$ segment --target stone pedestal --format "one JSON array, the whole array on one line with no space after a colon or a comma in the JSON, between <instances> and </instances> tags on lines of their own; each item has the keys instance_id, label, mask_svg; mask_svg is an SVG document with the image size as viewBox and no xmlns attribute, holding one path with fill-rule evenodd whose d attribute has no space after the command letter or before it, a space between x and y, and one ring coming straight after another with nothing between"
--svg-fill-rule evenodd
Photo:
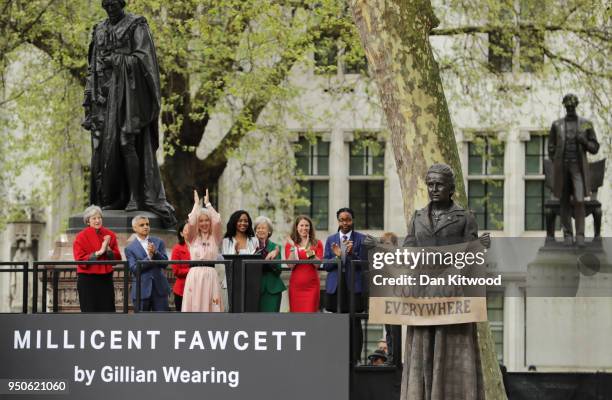
<instances>
[{"instance_id":1,"label":"stone pedestal","mask_svg":"<svg viewBox=\"0 0 612 400\"><path fill-rule=\"evenodd\" d=\"M610 255L605 252L606 246L599 242L591 242L583 249L567 247L557 243L549 243L539 250L535 260L528 265L526 284L526 365L535 365L539 371L592 370L608 369L612 367L612 349L609 345L609 336L612 329L612 266Z\"/></svg>"},{"instance_id":2,"label":"stone pedestal","mask_svg":"<svg viewBox=\"0 0 612 400\"><path fill-rule=\"evenodd\" d=\"M142 211L128 212L121 210L108 210L103 212L103 226L115 232L123 261L125 260L124 249L134 238L131 223L132 218L137 215L143 215L148 217L151 225L151 236L159 237L164 241L169 257L172 248L177 241L176 236L176 231L164 229L159 218L154 214ZM78 294L76 288L76 265L74 271L61 271L57 279L58 285L58 304L60 312L79 312ZM85 227L81 213L69 217L69 225L66 233L61 235L60 240L56 241L50 261L73 261L73 244L76 234ZM118 312L123 309L123 271L116 271L114 275L116 308ZM48 272L47 299L47 309L51 312L53 304L53 286L52 272ZM39 272L39 296L42 296L42 272ZM167 275L171 286L175 280L172 273L169 269ZM130 311L132 305L130 300Z\"/></svg>"}]
</instances>

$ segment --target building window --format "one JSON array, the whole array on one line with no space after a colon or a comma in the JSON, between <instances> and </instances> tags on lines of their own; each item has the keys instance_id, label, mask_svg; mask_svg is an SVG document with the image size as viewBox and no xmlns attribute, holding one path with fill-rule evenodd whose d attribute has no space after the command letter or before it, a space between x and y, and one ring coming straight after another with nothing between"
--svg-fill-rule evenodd
<instances>
[{"instance_id":1,"label":"building window","mask_svg":"<svg viewBox=\"0 0 612 400\"><path fill-rule=\"evenodd\" d=\"M504 297L501 292L487 292L487 308L488 320L491 328L492 336L494 341L497 358L499 363L503 363L503 313Z\"/></svg>"},{"instance_id":2,"label":"building window","mask_svg":"<svg viewBox=\"0 0 612 400\"><path fill-rule=\"evenodd\" d=\"M550 197L550 190L545 186L544 167L544 161L546 157L547 139L543 132L531 133L530 140L525 143L525 230L545 230L544 201Z\"/></svg>"},{"instance_id":3,"label":"building window","mask_svg":"<svg viewBox=\"0 0 612 400\"><path fill-rule=\"evenodd\" d=\"M487 136L478 136L473 141L468 143L468 175L503 175L504 153L504 145L500 140Z\"/></svg>"},{"instance_id":4,"label":"building window","mask_svg":"<svg viewBox=\"0 0 612 400\"><path fill-rule=\"evenodd\" d=\"M512 69L513 43L513 35L503 30L496 30L489 33L488 60L491 69L496 72L510 72Z\"/></svg>"},{"instance_id":5,"label":"building window","mask_svg":"<svg viewBox=\"0 0 612 400\"><path fill-rule=\"evenodd\" d=\"M329 202L329 184L328 180L300 180L301 192L301 196L306 198L308 205L298 206L296 208L296 215L307 215L312 219L316 229L319 230L327 230L328 226Z\"/></svg>"},{"instance_id":6,"label":"building window","mask_svg":"<svg viewBox=\"0 0 612 400\"><path fill-rule=\"evenodd\" d=\"M355 133L356 139L350 143L349 170L350 177L349 200L349 205L355 213L355 229L361 229L380 230L384 229L384 144L375 140L376 135Z\"/></svg>"},{"instance_id":7,"label":"building window","mask_svg":"<svg viewBox=\"0 0 612 400\"><path fill-rule=\"evenodd\" d=\"M329 34L323 34L314 42L314 57L315 73L320 74L335 74L339 68L346 74L365 74L367 71L367 60L360 44L356 43L345 43L344 40L337 35Z\"/></svg>"},{"instance_id":8,"label":"building window","mask_svg":"<svg viewBox=\"0 0 612 400\"><path fill-rule=\"evenodd\" d=\"M295 211L296 215L304 214L308 216L312 219L316 229L321 230L328 230L329 202L329 143L317 138L313 141L302 135L296 145L295 155L298 180L301 188L299 205L295 206Z\"/></svg>"},{"instance_id":9,"label":"building window","mask_svg":"<svg viewBox=\"0 0 612 400\"><path fill-rule=\"evenodd\" d=\"M316 138L314 142L305 137L301 137L297 144L297 148L295 154L297 168L300 173L307 176L327 176L329 173L329 142L323 142L320 138Z\"/></svg>"},{"instance_id":10,"label":"building window","mask_svg":"<svg viewBox=\"0 0 612 400\"><path fill-rule=\"evenodd\" d=\"M337 39L335 36L321 35L315 42L314 58L315 72L321 74L337 73L338 59L338 52Z\"/></svg>"},{"instance_id":11,"label":"building window","mask_svg":"<svg viewBox=\"0 0 612 400\"><path fill-rule=\"evenodd\" d=\"M544 3L538 2L534 2L531 0L521 0L520 5L520 17L522 24L519 36L519 60L521 72L535 72L544 64L544 41L545 37L543 28L538 29L538 25L542 25L543 17L545 12Z\"/></svg>"},{"instance_id":12,"label":"building window","mask_svg":"<svg viewBox=\"0 0 612 400\"><path fill-rule=\"evenodd\" d=\"M359 139L350 143L350 164L349 171L351 176L384 176L384 144L371 139Z\"/></svg>"},{"instance_id":13,"label":"building window","mask_svg":"<svg viewBox=\"0 0 612 400\"><path fill-rule=\"evenodd\" d=\"M504 149L503 142L491 136L479 136L468 144L468 207L474 211L480 229L486 229L503 230L504 177Z\"/></svg>"}]
</instances>

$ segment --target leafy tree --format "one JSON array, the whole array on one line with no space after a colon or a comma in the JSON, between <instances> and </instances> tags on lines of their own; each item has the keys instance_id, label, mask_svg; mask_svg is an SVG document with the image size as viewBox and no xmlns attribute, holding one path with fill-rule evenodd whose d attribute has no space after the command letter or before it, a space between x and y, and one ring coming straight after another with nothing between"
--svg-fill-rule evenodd
<instances>
[{"instance_id":1,"label":"leafy tree","mask_svg":"<svg viewBox=\"0 0 612 400\"><path fill-rule=\"evenodd\" d=\"M213 187L230 159L248 170L245 142L254 147L260 143L259 137L270 139L287 136L282 122L289 112L309 122L325 116L310 114L295 102L302 90L286 79L293 68L314 66L319 74L335 73L334 60L357 70L365 70L359 37L344 0L179 0L170 2L133 0L128 1L128 11L146 16L153 31L162 71L164 155L163 174L168 196L181 215L188 211L192 188ZM415 8L400 34L412 37L418 28L420 44L430 39L435 45L430 51L438 62L444 85L450 107L474 110L483 126L503 125L513 117L505 110L533 100L532 89L544 85L558 94L576 86L589 96L580 99L603 118L602 133L612 125L610 118L610 10L599 0L490 0L400 1L386 2L389 13L403 5ZM65 175L70 170L74 198L69 208L80 207L84 192L78 166L89 163L88 136L79 126L81 95L86 65L86 52L93 24L105 17L98 1L20 0L0 0L0 130L23 133L2 143L3 179L9 186L26 166L38 165L50 179L38 188L43 204L66 182ZM330 98L338 104L350 104L351 82L328 80ZM279 194L283 208L289 209L298 201L295 185L285 184ZM433 59L428 56L404 69L425 77ZM444 132L452 132L448 113L437 113L435 124ZM270 179L278 178L278 171L294 170L291 160L270 173ZM253 130L260 130L258 135L239 143ZM424 124L420 127L422 133L437 129ZM283 146L274 149L282 155L291 150ZM411 209L412 195L405 199L405 209ZM458 160L450 148L444 158ZM264 108L272 117L261 123ZM373 105L378 108L378 97L371 95ZM422 135L428 146L436 143ZM441 37L447 40L443 46L437 44ZM328 59L321 67L316 61ZM551 121L538 121L543 127ZM327 51L336 46L340 52Z\"/></svg>"},{"instance_id":2,"label":"leafy tree","mask_svg":"<svg viewBox=\"0 0 612 400\"><path fill-rule=\"evenodd\" d=\"M165 157L162 171L168 196L181 216L187 212L193 188L214 187L230 157L238 157L238 144L253 129L264 108L272 103L280 104L295 96L298 90L286 82L289 71L297 64L308 64L316 41L326 32L348 42L356 38L351 19L337 17L343 15L343 5L336 1L199 0L174 1L170 2L135 0L128 2L128 11L146 16L152 30L158 53L162 78L163 102L161 120L163 128ZM98 1L1 0L0 7L4 12L0 30L3 34L0 43L0 73L11 78L2 85L4 96L0 103L3 118L1 129L24 131L25 135L10 143L8 151L17 154L27 151L37 155L37 165L41 166L57 183L69 164L87 164L88 157L86 134L78 126L77 116L81 116L79 93L82 89L86 72L86 55L92 26L105 17ZM195 155L200 144L209 145L216 140L203 159ZM297 194L289 189L285 203L290 205ZM62 148L61 165L56 165L53 156ZM10 164L14 172L20 171L24 162ZM15 75L14 64L20 65L22 74ZM224 135L213 134L220 124ZM36 53L24 62L24 54ZM63 118L66 113L73 117L70 121ZM222 122L213 118L222 114ZM40 110L44 110L45 117L41 118Z\"/></svg>"}]
</instances>

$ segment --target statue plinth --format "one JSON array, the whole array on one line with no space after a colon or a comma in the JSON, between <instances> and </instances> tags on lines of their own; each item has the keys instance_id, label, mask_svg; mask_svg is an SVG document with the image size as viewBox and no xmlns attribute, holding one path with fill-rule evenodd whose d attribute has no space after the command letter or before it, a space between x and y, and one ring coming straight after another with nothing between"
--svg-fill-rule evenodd
<instances>
[{"instance_id":1,"label":"statue plinth","mask_svg":"<svg viewBox=\"0 0 612 400\"><path fill-rule=\"evenodd\" d=\"M612 365L612 350L608 347L610 329L612 322L612 258L606 251L612 243L609 237L601 240L586 241L585 247L567 246L560 242L549 242L539 250L534 260L530 262L527 269L525 309L526 313L526 363L549 368L553 370L573 368L592 369Z\"/></svg>"}]
</instances>

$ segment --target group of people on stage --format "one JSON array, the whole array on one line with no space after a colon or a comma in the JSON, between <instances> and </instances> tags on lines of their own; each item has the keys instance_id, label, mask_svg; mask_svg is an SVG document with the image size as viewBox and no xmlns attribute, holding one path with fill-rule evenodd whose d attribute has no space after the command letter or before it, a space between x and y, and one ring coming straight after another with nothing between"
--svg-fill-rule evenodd
<instances>
[{"instance_id":1,"label":"group of people on stage","mask_svg":"<svg viewBox=\"0 0 612 400\"><path fill-rule=\"evenodd\" d=\"M367 260L363 234L353 231L353 212L349 207L337 210L338 232L328 237L324 245L316 236L314 224L310 218L302 215L297 217L284 246L271 242L273 227L270 218L260 216L253 221L247 211L239 210L231 215L223 235L221 216L210 203L207 189L202 201L194 190L194 204L187 220L179 225L177 231L178 243L172 248L170 260L183 261L203 261L198 266L178 262L171 265L176 281L171 289L165 274L166 264L142 263L141 272L140 304L134 304L141 311L169 311L168 294L173 292L176 311L189 312L220 312L225 310L227 299L223 289L227 287L227 278L215 270L215 261L222 260L224 255L259 255L262 260L304 260L303 263L290 264L289 297L290 312L316 312L320 310L320 291L319 270L327 270L325 305L330 312L348 312L349 292L354 296L357 313L364 309L361 265L357 265L353 288L342 292L342 296L338 300L338 262L318 264L307 261L339 259L345 267L344 287L348 288L351 279L348 266L352 260ZM86 227L75 238L73 250L76 261L100 261L100 264L79 264L77 283L81 312L114 312L115 307L112 263L103 263L121 259L116 235L102 224L102 209L96 206L89 206L83 216ZM155 260L168 260L165 245L161 239L151 236L149 221L146 216L135 216L131 222L135 237L125 248L125 255L131 273L135 278L138 261ZM282 294L287 288L280 277L282 266L278 263L263 263L260 283L259 312L276 312L280 310ZM131 291L132 300L136 303L136 285L134 281Z\"/></svg>"}]
</instances>

